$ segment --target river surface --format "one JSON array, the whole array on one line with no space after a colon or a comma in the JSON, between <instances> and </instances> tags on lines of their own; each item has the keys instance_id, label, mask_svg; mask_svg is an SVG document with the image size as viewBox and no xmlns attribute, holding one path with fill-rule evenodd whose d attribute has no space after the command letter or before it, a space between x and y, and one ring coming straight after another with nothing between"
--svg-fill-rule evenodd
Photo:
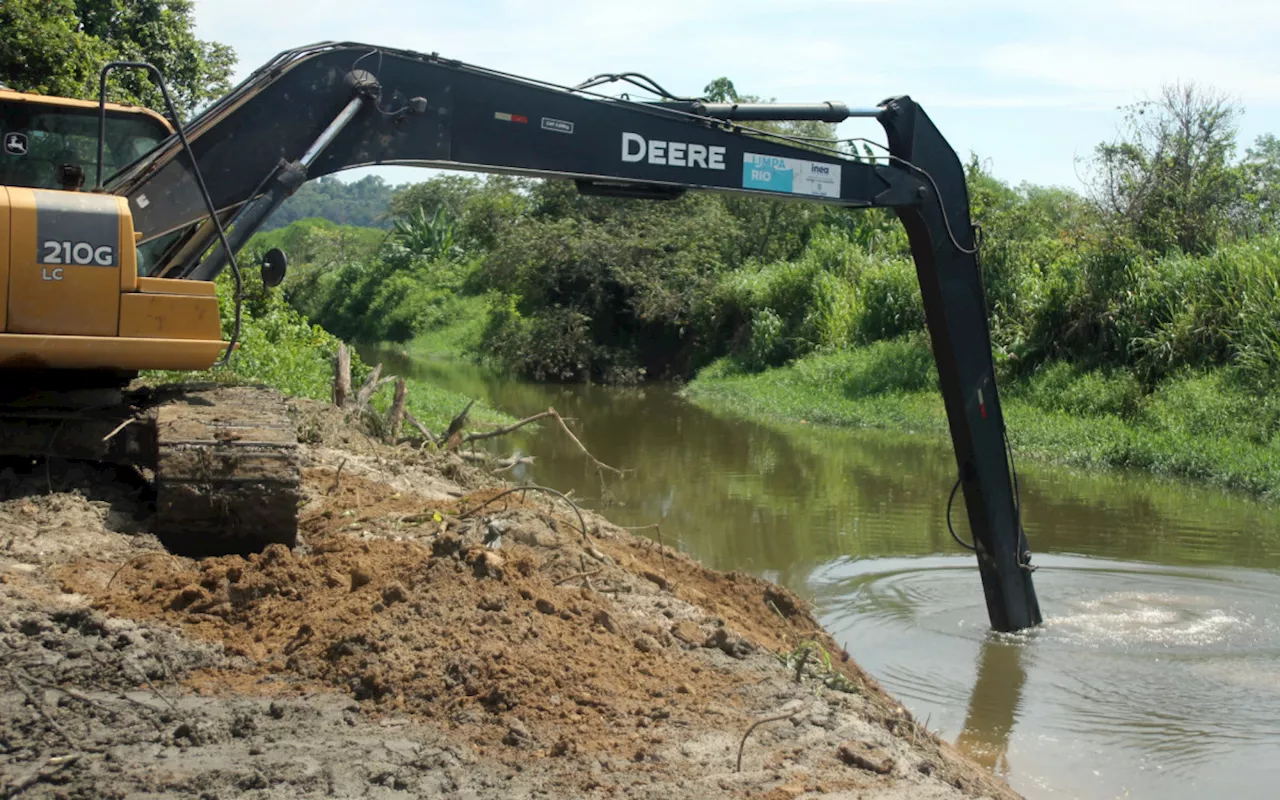
<instances>
[{"instance_id":1,"label":"river surface","mask_svg":"<svg viewBox=\"0 0 1280 800\"><path fill-rule=\"evenodd\" d=\"M1259 798L1280 796L1280 509L1202 487L1133 475L1091 474L1019 461L1025 524L1039 567L1035 579L1046 624L1028 635L990 634L975 561L952 542L943 518L956 467L948 445L931 440L877 431L755 424L712 414L681 399L673 389L530 385L499 378L456 364L405 361L383 352L386 367L476 397L519 418L555 406L599 460L634 471L622 479L597 474L559 429L550 426L493 443L503 456L515 449L537 457L510 477L568 490L622 526L661 525L661 537L716 569L749 571L784 584L812 600L822 622L856 659L928 725L1032 798ZM955 510L959 534L968 537L962 508Z\"/></svg>"}]
</instances>

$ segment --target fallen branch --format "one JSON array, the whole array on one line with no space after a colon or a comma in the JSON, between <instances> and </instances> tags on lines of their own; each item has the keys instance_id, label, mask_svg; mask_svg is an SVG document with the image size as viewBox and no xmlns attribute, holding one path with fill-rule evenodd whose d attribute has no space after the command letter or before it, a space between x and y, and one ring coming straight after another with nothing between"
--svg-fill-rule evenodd
<instances>
[{"instance_id":1,"label":"fallen branch","mask_svg":"<svg viewBox=\"0 0 1280 800\"><path fill-rule=\"evenodd\" d=\"M649 525L634 527L624 527L621 529L631 532L635 532L652 529L656 529L662 562L663 575L663 579L669 583L669 579L667 573L665 546L663 540L660 523L654 523Z\"/></svg>"},{"instance_id":2,"label":"fallen branch","mask_svg":"<svg viewBox=\"0 0 1280 800\"><path fill-rule=\"evenodd\" d=\"M396 380L395 376L380 377L383 364L379 363L372 370L357 395L356 402L356 410L362 412L367 408L374 394L384 386Z\"/></svg>"},{"instance_id":3,"label":"fallen branch","mask_svg":"<svg viewBox=\"0 0 1280 800\"><path fill-rule=\"evenodd\" d=\"M104 703L93 698L75 689L63 686L38 679L23 671L16 671L19 677L38 687L48 690L60 692L73 699L109 714L117 713ZM156 709L122 695L123 699L153 711Z\"/></svg>"},{"instance_id":4,"label":"fallen branch","mask_svg":"<svg viewBox=\"0 0 1280 800\"><path fill-rule=\"evenodd\" d=\"M340 488L340 478L347 459L343 458L336 471L334 481L327 493L331 495Z\"/></svg>"},{"instance_id":5,"label":"fallen branch","mask_svg":"<svg viewBox=\"0 0 1280 800\"><path fill-rule=\"evenodd\" d=\"M463 444L497 437L508 434L536 421L552 416L557 416L555 411L550 409L531 416L509 425L489 431L468 433L463 439Z\"/></svg>"},{"instance_id":6,"label":"fallen branch","mask_svg":"<svg viewBox=\"0 0 1280 800\"><path fill-rule=\"evenodd\" d=\"M136 664L130 664L130 665L146 686L164 703L169 707L172 712L180 718L181 714L175 703L162 693L158 689L142 669Z\"/></svg>"},{"instance_id":7,"label":"fallen branch","mask_svg":"<svg viewBox=\"0 0 1280 800\"><path fill-rule=\"evenodd\" d=\"M737 760L736 772L741 773L743 753L746 741L753 731L761 725L772 722L788 719L795 716L803 707L796 709L789 713L759 720L752 724L743 735L739 746Z\"/></svg>"},{"instance_id":8,"label":"fallen branch","mask_svg":"<svg viewBox=\"0 0 1280 800\"><path fill-rule=\"evenodd\" d=\"M63 769L74 764L82 757L78 754L49 757L44 764L6 790L5 797L13 798L27 789L41 782L50 778Z\"/></svg>"},{"instance_id":9,"label":"fallen branch","mask_svg":"<svg viewBox=\"0 0 1280 800\"><path fill-rule=\"evenodd\" d=\"M612 472L619 475L624 475L625 471L606 464L595 457L583 444L580 440L568 427L562 416L553 407L518 421L509 425L488 431L468 433L461 442L466 443L493 438L511 433L525 426L537 421L548 418L552 418L556 420L560 427L577 447L593 464L598 469Z\"/></svg>"},{"instance_id":10,"label":"fallen branch","mask_svg":"<svg viewBox=\"0 0 1280 800\"><path fill-rule=\"evenodd\" d=\"M423 435L424 439L434 445L439 445L439 439L433 434L406 408L403 415L407 421Z\"/></svg>"},{"instance_id":11,"label":"fallen branch","mask_svg":"<svg viewBox=\"0 0 1280 800\"><path fill-rule=\"evenodd\" d=\"M71 749L80 749L80 745L70 737L66 731L49 713L43 706L42 702L26 687L16 674L10 671L10 677L29 703L35 710L64 741Z\"/></svg>"},{"instance_id":12,"label":"fallen branch","mask_svg":"<svg viewBox=\"0 0 1280 800\"><path fill-rule=\"evenodd\" d=\"M598 460L595 456L591 454L578 438L574 435L560 415L552 408L547 409L553 414L562 429L578 447L584 455L588 457L598 469L609 471L621 476L625 474L623 470L608 465Z\"/></svg>"},{"instance_id":13,"label":"fallen branch","mask_svg":"<svg viewBox=\"0 0 1280 800\"><path fill-rule=\"evenodd\" d=\"M458 517L460 519L471 515L486 507L499 499L514 493L531 490L550 494L562 499L570 505L577 516L580 525L579 529L585 542L589 544L590 540L584 518L578 506L566 495L557 490L532 484L527 484L510 488L491 497L475 508L459 512Z\"/></svg>"},{"instance_id":14,"label":"fallen branch","mask_svg":"<svg viewBox=\"0 0 1280 800\"><path fill-rule=\"evenodd\" d=\"M502 472L523 464L531 464L535 462L535 457L522 455L518 451L506 457L498 458L486 452L466 451L460 449L457 454L466 461L485 464L493 467L495 472Z\"/></svg>"},{"instance_id":15,"label":"fallen branch","mask_svg":"<svg viewBox=\"0 0 1280 800\"><path fill-rule=\"evenodd\" d=\"M118 567L106 584L105 590L109 590L116 577L122 571L128 566L141 559L152 556L162 556L168 559L177 569L181 569L181 566L174 556L168 553L157 551L148 551L131 558Z\"/></svg>"},{"instance_id":16,"label":"fallen branch","mask_svg":"<svg viewBox=\"0 0 1280 800\"><path fill-rule=\"evenodd\" d=\"M587 579L603 571L603 568L597 568L597 569L576 573L565 577L557 581L553 582L553 586L559 586L565 583L578 579Z\"/></svg>"},{"instance_id":17,"label":"fallen branch","mask_svg":"<svg viewBox=\"0 0 1280 800\"><path fill-rule=\"evenodd\" d=\"M60 692L73 699L111 715L118 714L117 710L75 689L41 680L36 678L25 672L18 671L20 676L34 685L49 690ZM117 699L152 713L147 718L157 730L163 732L166 727L154 716L159 709L133 698L122 692L116 694ZM90 658L101 664L94 656L91 650L86 651ZM87 747L81 747L77 749L91 749Z\"/></svg>"},{"instance_id":18,"label":"fallen branch","mask_svg":"<svg viewBox=\"0 0 1280 800\"><path fill-rule=\"evenodd\" d=\"M103 437L102 441L107 442L118 434L128 426L136 421L135 418L130 417L126 419L117 426L109 433Z\"/></svg>"},{"instance_id":19,"label":"fallen branch","mask_svg":"<svg viewBox=\"0 0 1280 800\"><path fill-rule=\"evenodd\" d=\"M535 460L535 456L523 456L517 457L513 456L506 459L499 460L492 472L504 472L512 469L517 466L522 465L533 464Z\"/></svg>"}]
</instances>

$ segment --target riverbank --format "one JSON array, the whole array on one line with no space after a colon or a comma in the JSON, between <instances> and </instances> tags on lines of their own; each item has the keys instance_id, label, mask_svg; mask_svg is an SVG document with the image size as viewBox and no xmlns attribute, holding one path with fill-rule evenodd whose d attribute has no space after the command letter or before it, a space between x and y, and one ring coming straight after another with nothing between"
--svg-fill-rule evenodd
<instances>
[{"instance_id":1,"label":"riverbank","mask_svg":"<svg viewBox=\"0 0 1280 800\"><path fill-rule=\"evenodd\" d=\"M1152 391L1145 391L1133 377L1117 372L1088 371L1060 363L1048 365L1034 375L1002 386L1003 409L1011 441L1019 456L1078 466L1130 469L1203 481L1271 500L1280 495L1280 405L1268 396L1256 394L1233 382L1226 370L1184 374L1164 380ZM755 420L894 429L946 440L948 428L931 355L923 339L910 337L838 353L806 356L783 367L748 374L730 360L721 360L701 372L684 391L693 402L712 410Z\"/></svg>"},{"instance_id":2,"label":"riverbank","mask_svg":"<svg viewBox=\"0 0 1280 800\"><path fill-rule=\"evenodd\" d=\"M5 470L0 516L0 644L6 657L0 675L0 731L8 745L0 760L6 790L32 797L116 794L285 797L336 796L606 797L1015 797L1009 788L937 738L863 672L789 590L741 573L719 573L585 510L586 537L572 508L533 494L502 496L503 483L455 457L381 445L352 427L335 408L295 399L290 411L312 436L303 447L305 500L298 548L197 561L166 554L152 534L146 487L122 482L116 472L72 464Z\"/></svg>"}]
</instances>

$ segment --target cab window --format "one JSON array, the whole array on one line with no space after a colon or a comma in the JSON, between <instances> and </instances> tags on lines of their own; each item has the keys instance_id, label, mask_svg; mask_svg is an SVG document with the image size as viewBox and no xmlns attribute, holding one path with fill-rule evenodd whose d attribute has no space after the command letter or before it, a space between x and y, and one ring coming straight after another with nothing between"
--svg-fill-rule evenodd
<instances>
[{"instance_id":1,"label":"cab window","mask_svg":"<svg viewBox=\"0 0 1280 800\"><path fill-rule=\"evenodd\" d=\"M53 189L61 188L58 179L58 168L64 164L78 165L84 170L87 184L92 184L96 175L98 126L99 117L97 108L63 107L47 104L0 99L0 185ZM151 150L169 135L169 131L158 119L142 113L109 110L105 128L103 175L104 180Z\"/></svg>"}]
</instances>

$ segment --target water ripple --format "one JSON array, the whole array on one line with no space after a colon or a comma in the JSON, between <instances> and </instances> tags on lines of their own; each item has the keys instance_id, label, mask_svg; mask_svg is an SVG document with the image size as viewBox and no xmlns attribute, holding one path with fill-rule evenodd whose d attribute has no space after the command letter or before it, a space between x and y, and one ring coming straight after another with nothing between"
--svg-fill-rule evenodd
<instances>
[{"instance_id":1,"label":"water ripple","mask_svg":"<svg viewBox=\"0 0 1280 800\"><path fill-rule=\"evenodd\" d=\"M1237 569L1175 568L1065 556L1042 557L1037 584L1048 614L1042 627L1013 637L990 634L972 559L946 557L836 561L810 575L824 624L849 645L858 660L923 718L926 714L967 753L1010 777L1016 788L1039 795L1065 793L1089 796L1127 775L1141 773L1144 791L1172 797L1199 797L1197 786L1237 787L1241 796L1262 796L1279 776L1270 755L1280 741L1280 576L1271 572ZM1037 765L1035 778L1018 774L1019 760Z\"/></svg>"}]
</instances>

